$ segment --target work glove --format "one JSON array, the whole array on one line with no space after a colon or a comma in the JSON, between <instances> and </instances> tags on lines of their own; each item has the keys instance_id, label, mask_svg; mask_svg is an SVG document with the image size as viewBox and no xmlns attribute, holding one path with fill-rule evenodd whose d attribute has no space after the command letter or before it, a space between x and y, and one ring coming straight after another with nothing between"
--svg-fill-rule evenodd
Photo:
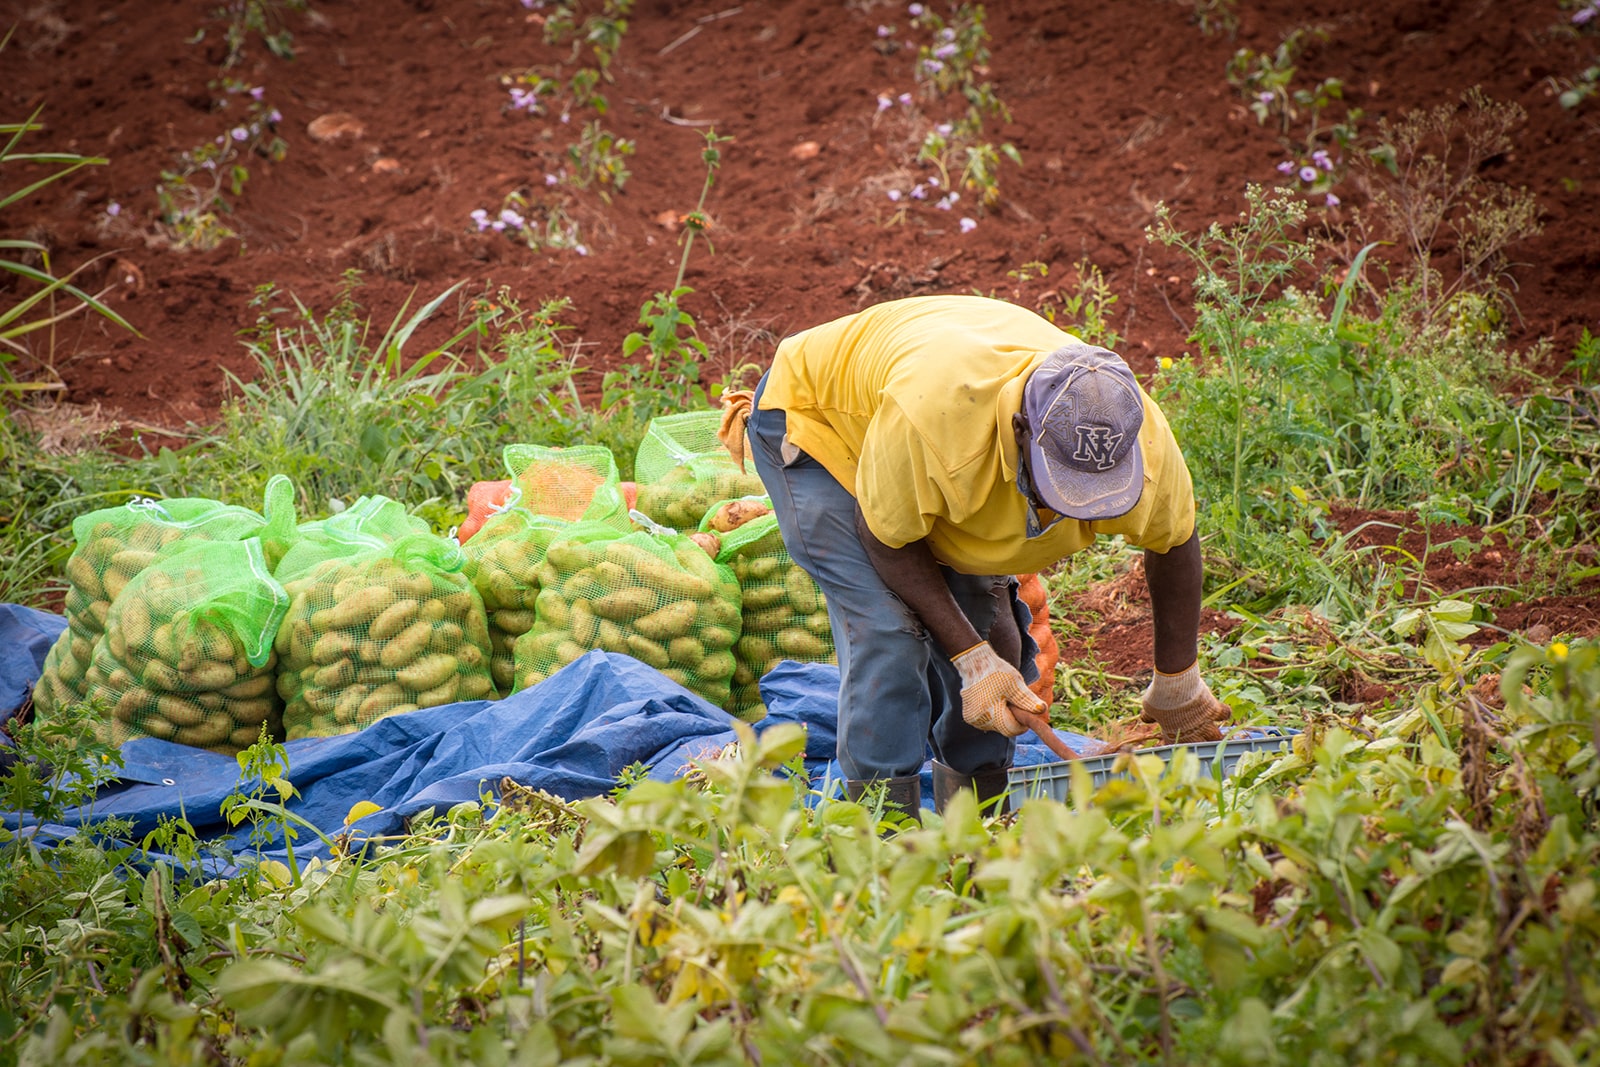
<instances>
[{"instance_id":1,"label":"work glove","mask_svg":"<svg viewBox=\"0 0 1600 1067\"><path fill-rule=\"evenodd\" d=\"M1196 663L1178 674L1167 674L1157 671L1150 685L1142 695L1142 721L1160 726L1163 744L1215 742L1221 740L1220 724L1230 719L1233 710L1216 698L1201 677Z\"/></svg>"},{"instance_id":2,"label":"work glove","mask_svg":"<svg viewBox=\"0 0 1600 1067\"><path fill-rule=\"evenodd\" d=\"M965 722L979 729L1015 737L1030 729L1011 712L1012 705L1026 713L1039 713L1048 706L1030 691L1021 674L1001 658L988 643L983 642L954 657L952 661L961 677L962 716Z\"/></svg>"},{"instance_id":3,"label":"work glove","mask_svg":"<svg viewBox=\"0 0 1600 1067\"><path fill-rule=\"evenodd\" d=\"M750 448L746 429L753 407L754 391L742 390L725 392L722 397L723 408L717 437L743 473Z\"/></svg>"}]
</instances>

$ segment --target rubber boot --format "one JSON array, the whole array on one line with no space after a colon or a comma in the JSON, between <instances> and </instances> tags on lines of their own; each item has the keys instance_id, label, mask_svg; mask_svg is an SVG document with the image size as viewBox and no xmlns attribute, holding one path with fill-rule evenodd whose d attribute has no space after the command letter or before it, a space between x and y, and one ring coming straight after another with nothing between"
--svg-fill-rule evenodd
<instances>
[{"instance_id":1,"label":"rubber boot","mask_svg":"<svg viewBox=\"0 0 1600 1067\"><path fill-rule=\"evenodd\" d=\"M885 786L883 804L885 813L895 809L913 819L920 821L921 803L921 776L907 776L884 779L846 779L843 783L846 797L852 801L859 801L877 782L883 782Z\"/></svg>"},{"instance_id":2,"label":"rubber boot","mask_svg":"<svg viewBox=\"0 0 1600 1067\"><path fill-rule=\"evenodd\" d=\"M941 813L960 790L971 790L976 792L982 815L1001 815L1010 811L1008 769L999 769L963 774L934 759L932 763L933 796L935 811Z\"/></svg>"}]
</instances>

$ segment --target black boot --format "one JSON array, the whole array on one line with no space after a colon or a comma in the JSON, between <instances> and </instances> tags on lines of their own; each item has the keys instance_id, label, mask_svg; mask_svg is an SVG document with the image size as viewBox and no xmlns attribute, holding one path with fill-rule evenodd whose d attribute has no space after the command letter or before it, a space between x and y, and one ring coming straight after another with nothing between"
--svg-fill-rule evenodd
<instances>
[{"instance_id":1,"label":"black boot","mask_svg":"<svg viewBox=\"0 0 1600 1067\"><path fill-rule=\"evenodd\" d=\"M960 789L976 791L982 815L1003 814L1010 811L1008 770L1004 768L967 774L961 773L934 759L932 766L934 809L941 814Z\"/></svg>"},{"instance_id":2,"label":"black boot","mask_svg":"<svg viewBox=\"0 0 1600 1067\"><path fill-rule=\"evenodd\" d=\"M848 799L859 802L869 789L879 782L884 783L884 812L896 810L909 817L920 821L921 801L921 780L919 775L882 779L847 779L843 782L845 794Z\"/></svg>"}]
</instances>

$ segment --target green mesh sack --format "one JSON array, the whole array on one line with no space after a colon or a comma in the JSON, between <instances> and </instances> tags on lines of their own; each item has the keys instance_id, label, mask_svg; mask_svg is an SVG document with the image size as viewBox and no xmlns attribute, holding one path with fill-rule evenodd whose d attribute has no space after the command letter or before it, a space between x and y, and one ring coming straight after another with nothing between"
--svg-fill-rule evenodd
<instances>
[{"instance_id":1,"label":"green mesh sack","mask_svg":"<svg viewBox=\"0 0 1600 1067\"><path fill-rule=\"evenodd\" d=\"M535 685L587 652L596 649L633 656L720 707L727 706L735 663L732 648L739 635L740 599L736 579L689 538L660 528L624 534L602 523L574 523L550 545L536 573L539 581L534 627L515 642L516 689Z\"/></svg>"},{"instance_id":2,"label":"green mesh sack","mask_svg":"<svg viewBox=\"0 0 1600 1067\"><path fill-rule=\"evenodd\" d=\"M35 714L47 722L59 710L81 700L86 690L85 680L88 665L92 660L93 645L84 641L69 628L63 630L48 652L41 668L41 674L34 687L32 697Z\"/></svg>"},{"instance_id":3,"label":"green mesh sack","mask_svg":"<svg viewBox=\"0 0 1600 1067\"><path fill-rule=\"evenodd\" d=\"M732 680L732 699L727 711L749 722L763 718L767 711L760 695L759 680L780 661L787 659L802 662L835 662L835 652L825 598L811 577L789 556L767 497L723 502L708 512L702 523L702 532L713 532L721 539L716 562L730 568L741 588L741 635L735 646L736 667ZM741 522L740 505L757 504L755 517Z\"/></svg>"},{"instance_id":4,"label":"green mesh sack","mask_svg":"<svg viewBox=\"0 0 1600 1067\"><path fill-rule=\"evenodd\" d=\"M87 699L111 708L105 738L116 745L133 737L152 736L231 755L257 741L264 723L272 734L278 733L280 706L274 691L273 640L288 604L287 592L272 578L259 539L228 542L198 542L174 545L127 583L110 608L105 632L97 642L87 676Z\"/></svg>"},{"instance_id":5,"label":"green mesh sack","mask_svg":"<svg viewBox=\"0 0 1600 1067\"><path fill-rule=\"evenodd\" d=\"M620 477L614 456L608 448L599 445L557 448L528 444L511 444L503 450L504 464L515 488L521 492L520 506L535 515L567 521L593 521L605 523L624 531L630 528L620 485Z\"/></svg>"},{"instance_id":6,"label":"green mesh sack","mask_svg":"<svg viewBox=\"0 0 1600 1067\"><path fill-rule=\"evenodd\" d=\"M540 587L537 570L551 542L569 526L566 522L537 515L516 505L491 514L475 535L462 546L465 559L464 571L480 595L486 611L491 645L490 670L498 695L508 695L514 688L514 640L534 628L535 604Z\"/></svg>"},{"instance_id":7,"label":"green mesh sack","mask_svg":"<svg viewBox=\"0 0 1600 1067\"><path fill-rule=\"evenodd\" d=\"M766 489L753 468L742 471L717 438L722 415L716 409L660 416L652 420L635 456L635 479L640 487L636 508L654 522L685 532L696 530L707 511L723 500L766 493Z\"/></svg>"},{"instance_id":8,"label":"green mesh sack","mask_svg":"<svg viewBox=\"0 0 1600 1067\"><path fill-rule=\"evenodd\" d=\"M490 641L483 602L465 574L461 545L429 533L412 535L350 555L326 559L284 583L291 602L274 644L279 658L277 692L285 702L283 721L287 739L355 732L386 716L459 701L494 696L489 667Z\"/></svg>"},{"instance_id":9,"label":"green mesh sack","mask_svg":"<svg viewBox=\"0 0 1600 1067\"><path fill-rule=\"evenodd\" d=\"M63 607L68 624L66 643L52 672L40 679L48 702L62 696L69 703L85 697L84 683L96 643L104 633L109 611L118 594L168 546L180 542L229 542L260 535L268 525L261 513L203 498L181 498L159 501L140 499L119 507L88 512L74 520L75 547L64 568L68 584ZM283 523L281 503L275 514Z\"/></svg>"},{"instance_id":10,"label":"green mesh sack","mask_svg":"<svg viewBox=\"0 0 1600 1067\"><path fill-rule=\"evenodd\" d=\"M350 557L382 548L406 537L431 534L431 529L426 521L409 514L401 503L380 495L361 497L346 509L327 518L300 524L294 532L292 542L275 567L274 574L280 582L288 582L327 560Z\"/></svg>"}]
</instances>

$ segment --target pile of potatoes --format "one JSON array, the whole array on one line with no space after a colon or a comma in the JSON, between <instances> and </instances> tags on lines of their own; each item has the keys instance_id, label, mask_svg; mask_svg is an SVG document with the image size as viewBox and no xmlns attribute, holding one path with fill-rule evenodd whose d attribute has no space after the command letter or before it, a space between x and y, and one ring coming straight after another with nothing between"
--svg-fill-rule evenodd
<instances>
[{"instance_id":1,"label":"pile of potatoes","mask_svg":"<svg viewBox=\"0 0 1600 1067\"><path fill-rule=\"evenodd\" d=\"M275 735L280 707L274 689L274 659L270 645L287 603L286 593L267 574L260 541L202 543L169 553L130 580L109 608L104 634L97 640L85 681L87 699L109 706L112 715L102 733L116 745L133 737L151 736L230 755L256 742L264 725Z\"/></svg>"},{"instance_id":2,"label":"pile of potatoes","mask_svg":"<svg viewBox=\"0 0 1600 1067\"><path fill-rule=\"evenodd\" d=\"M51 649L33 695L38 712L47 716L58 708L83 699L87 694L87 676L97 641L105 634L111 606L123 589L158 557L162 550L181 541L232 541L260 532L265 521L253 511L208 500L172 500L161 504L142 502L80 515L73 525L77 545L64 567L68 585L63 606L68 625Z\"/></svg>"},{"instance_id":3,"label":"pile of potatoes","mask_svg":"<svg viewBox=\"0 0 1600 1067\"><path fill-rule=\"evenodd\" d=\"M687 536L643 531L622 535L608 526L581 522L552 543L537 570L540 589L535 602L535 625L515 643L516 685L519 689L538 683L587 652L596 649L633 656L720 707L727 706L735 661L732 649L739 636L741 598L736 578Z\"/></svg>"},{"instance_id":4,"label":"pile of potatoes","mask_svg":"<svg viewBox=\"0 0 1600 1067\"><path fill-rule=\"evenodd\" d=\"M735 647L736 668L732 679L730 713L748 721L757 721L767 714L759 689L759 679L784 658L802 662L833 662L835 653L825 599L809 575L795 563L786 550L774 515L765 500L745 499L724 502L708 514L703 524L705 533L719 537L717 560L730 568L742 588L741 635Z\"/></svg>"},{"instance_id":5,"label":"pile of potatoes","mask_svg":"<svg viewBox=\"0 0 1600 1067\"><path fill-rule=\"evenodd\" d=\"M495 696L489 664L491 643L483 601L460 568L460 555L443 565L409 553L406 538L394 545L348 558L326 560L284 584L291 601L274 646L279 659L277 690L285 702L283 722L287 739L353 732L389 715L455 702Z\"/></svg>"},{"instance_id":6,"label":"pile of potatoes","mask_svg":"<svg viewBox=\"0 0 1600 1067\"><path fill-rule=\"evenodd\" d=\"M656 480L640 484L637 502L637 509L654 522L682 532L694 531L700 526L704 518L718 503L732 498L763 494L767 490L754 470L742 471L728 457L704 457L672 468Z\"/></svg>"}]
</instances>

